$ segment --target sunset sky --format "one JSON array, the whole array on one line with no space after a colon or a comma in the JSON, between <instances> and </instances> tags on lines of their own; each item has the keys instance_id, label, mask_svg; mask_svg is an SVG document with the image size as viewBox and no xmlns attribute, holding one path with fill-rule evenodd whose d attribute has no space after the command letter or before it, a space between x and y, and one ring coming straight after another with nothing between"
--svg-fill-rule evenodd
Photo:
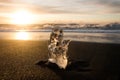
<instances>
[{"instance_id":1,"label":"sunset sky","mask_svg":"<svg viewBox=\"0 0 120 80\"><path fill-rule=\"evenodd\" d=\"M53 22L58 23L71 23L69 22L76 23L74 22L81 23L103 23L116 22L120 22L120 0L0 0L0 23L12 23L11 21L15 21L13 23L15 22L16 19L10 17L13 16L15 12L18 12L22 10L28 12L26 15L29 14L29 16L27 18L30 16L32 16L33 17L29 19L34 19L29 23L49 23ZM17 18L17 19L21 19L22 18ZM22 15L21 13L20 15Z\"/></svg>"}]
</instances>

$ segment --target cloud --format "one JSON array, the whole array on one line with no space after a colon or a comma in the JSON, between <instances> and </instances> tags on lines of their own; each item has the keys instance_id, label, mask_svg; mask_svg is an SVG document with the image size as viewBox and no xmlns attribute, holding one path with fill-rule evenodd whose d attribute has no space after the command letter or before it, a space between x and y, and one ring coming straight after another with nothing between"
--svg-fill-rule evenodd
<instances>
[{"instance_id":1,"label":"cloud","mask_svg":"<svg viewBox=\"0 0 120 80\"><path fill-rule=\"evenodd\" d=\"M116 14L120 14L120 0L0 0L0 11L1 13L0 13L0 16L3 16L4 17L5 16L6 17L7 15L5 15L10 13L13 12L14 10L18 10L19 8L21 9L22 7L24 9L30 10L31 12L33 12L39 15L41 15L41 14L44 15L44 14L48 14L49 15L49 14L51 15L51 14L54 16L52 18L54 17L57 17L55 19L58 19L59 20L58 16L60 16L60 18L65 19L64 17L66 17L66 19L69 19L70 20L70 19L72 20L73 19L76 20L77 18L78 20L81 19L81 21L84 19L85 19L85 20L88 19L88 16L90 19L93 19L93 17L98 19L101 18L101 21L103 17L106 17L106 15L111 17L110 18L112 21L113 17L114 17L115 20L118 17L119 18L119 15ZM117 17L111 16L111 15L116 15ZM65 16L62 18L61 16ZM71 17L71 15L74 15ZM84 18L81 17L84 16ZM106 19L103 19L103 20L106 20ZM46 17L47 15L45 15ZM99 17L99 15L101 16ZM119 20L117 19L117 20ZM43 13L43 14L42 13ZM57 15L57 16L56 15ZM68 15L68 16L67 16ZM69 15L70 15L70 16ZM95 17L94 16L95 16ZM96 20L95 21L96 21Z\"/></svg>"},{"instance_id":2,"label":"cloud","mask_svg":"<svg viewBox=\"0 0 120 80\"><path fill-rule=\"evenodd\" d=\"M0 0L0 23L9 23L10 20L9 15L10 14L14 12L15 10L24 9L28 10L36 14L36 15L38 19L36 22L39 22L43 20L43 23L45 20L49 22L50 21L57 21L59 22L60 20L64 22L65 20L67 22L71 21L75 22L79 21L86 22L101 22L118 21L119 23L120 13L120 0Z\"/></svg>"},{"instance_id":3,"label":"cloud","mask_svg":"<svg viewBox=\"0 0 120 80\"><path fill-rule=\"evenodd\" d=\"M120 0L96 0L96 3L107 6L112 7L120 7Z\"/></svg>"},{"instance_id":4,"label":"cloud","mask_svg":"<svg viewBox=\"0 0 120 80\"><path fill-rule=\"evenodd\" d=\"M0 8L1 6L0 10L7 9L6 10L6 11L12 9L10 10L17 8L25 8L30 9L36 13L43 13L58 14L114 14L112 13L117 14L119 14L120 12L120 0L0 0ZM4 8L2 9L2 6Z\"/></svg>"},{"instance_id":5,"label":"cloud","mask_svg":"<svg viewBox=\"0 0 120 80\"><path fill-rule=\"evenodd\" d=\"M120 0L99 0L99 2L98 3L102 5L106 6L106 8L108 8L110 13L120 13Z\"/></svg>"},{"instance_id":6,"label":"cloud","mask_svg":"<svg viewBox=\"0 0 120 80\"><path fill-rule=\"evenodd\" d=\"M36 0L32 1L34 0L29 0L28 4L29 3L35 5L36 5L41 8L45 10L46 12L54 14L54 13L57 14L114 14L112 13L116 14L114 13L119 14L120 12L120 8L119 10L120 6L120 0L91 0L93 1L89 0L51 0L53 1L49 0L44 1L42 0Z\"/></svg>"},{"instance_id":7,"label":"cloud","mask_svg":"<svg viewBox=\"0 0 120 80\"><path fill-rule=\"evenodd\" d=\"M96 7L98 9L102 11L100 12L104 12L108 14L109 13L120 13L120 0L94 0L90 1L86 0L82 3L89 6L92 5ZM78 3L82 2L79 0Z\"/></svg>"}]
</instances>

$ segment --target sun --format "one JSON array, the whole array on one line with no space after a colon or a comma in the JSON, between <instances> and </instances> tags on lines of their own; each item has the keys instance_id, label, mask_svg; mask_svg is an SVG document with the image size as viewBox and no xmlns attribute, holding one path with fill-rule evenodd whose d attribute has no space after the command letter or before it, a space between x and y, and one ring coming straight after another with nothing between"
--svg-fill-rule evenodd
<instances>
[{"instance_id":1,"label":"sun","mask_svg":"<svg viewBox=\"0 0 120 80\"><path fill-rule=\"evenodd\" d=\"M19 11L15 11L15 12L11 14L11 23L14 24L32 24L34 21L34 17L32 13L26 10L17 10Z\"/></svg>"}]
</instances>

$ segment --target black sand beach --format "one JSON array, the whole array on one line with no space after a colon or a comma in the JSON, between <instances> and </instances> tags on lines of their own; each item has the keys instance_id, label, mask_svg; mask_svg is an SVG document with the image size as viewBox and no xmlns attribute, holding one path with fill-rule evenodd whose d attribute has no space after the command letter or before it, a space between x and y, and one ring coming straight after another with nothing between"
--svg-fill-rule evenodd
<instances>
[{"instance_id":1,"label":"black sand beach","mask_svg":"<svg viewBox=\"0 0 120 80\"><path fill-rule=\"evenodd\" d=\"M104 43L98 43L84 42L72 41L69 46L68 55L70 61L72 61L76 62L75 66L76 65L77 67L72 69L64 70L58 70L53 68L45 67L41 67L40 65L36 65L36 63L47 60L48 56L47 57L48 52L47 48L48 42L46 41L30 41L4 40L0 40L0 80L118 80L120 79L119 75L120 71L120 44ZM77 62L80 62L82 64L78 64Z\"/></svg>"}]
</instances>

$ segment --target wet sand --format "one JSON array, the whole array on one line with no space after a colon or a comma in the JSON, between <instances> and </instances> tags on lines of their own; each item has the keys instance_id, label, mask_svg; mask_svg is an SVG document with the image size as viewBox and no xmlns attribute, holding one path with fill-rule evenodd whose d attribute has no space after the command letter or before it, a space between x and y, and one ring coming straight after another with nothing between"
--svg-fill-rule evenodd
<instances>
[{"instance_id":1,"label":"wet sand","mask_svg":"<svg viewBox=\"0 0 120 80\"><path fill-rule=\"evenodd\" d=\"M73 41L70 43L68 53L69 61L71 61L75 62L73 68L66 70L59 70L54 68L48 67L41 67L40 65L36 65L36 63L47 60L48 56L47 55L48 51L47 48L48 42L46 41L26 41L8 40L0 40L0 80L43 80L119 80L120 66L120 44L104 43L99 43L83 42Z\"/></svg>"}]
</instances>

